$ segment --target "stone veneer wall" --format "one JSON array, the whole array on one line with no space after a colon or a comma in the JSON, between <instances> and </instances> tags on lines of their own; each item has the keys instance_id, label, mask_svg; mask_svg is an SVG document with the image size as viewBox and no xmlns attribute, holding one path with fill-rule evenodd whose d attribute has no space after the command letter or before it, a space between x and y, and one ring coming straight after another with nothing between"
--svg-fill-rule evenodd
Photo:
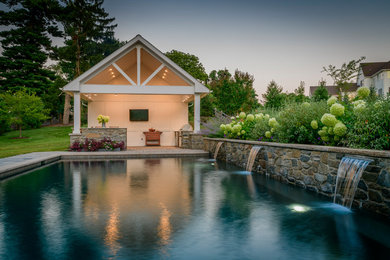
<instances>
[{"instance_id":1,"label":"stone veneer wall","mask_svg":"<svg viewBox=\"0 0 390 260\"><path fill-rule=\"evenodd\" d=\"M181 143L180 147L182 148L189 149L203 149L204 144L203 140L203 136L199 134L194 133L191 131L182 131L180 132L181 138Z\"/></svg>"},{"instance_id":2,"label":"stone veneer wall","mask_svg":"<svg viewBox=\"0 0 390 260\"><path fill-rule=\"evenodd\" d=\"M70 144L71 144L75 141L84 142L86 138L90 139L94 139L98 141L99 141L106 137L106 138L110 138L112 141L121 142L123 141L125 144L125 149L127 145L127 128L82 128L81 130L81 134L70 134Z\"/></svg>"},{"instance_id":3,"label":"stone veneer wall","mask_svg":"<svg viewBox=\"0 0 390 260\"><path fill-rule=\"evenodd\" d=\"M360 181L354 198L353 207L361 208L390 217L390 151L385 151L369 150L332 147L309 145L273 143L250 141L204 138L204 149L214 155L215 149L218 142L224 142L220 149L217 158L236 165L245 168L250 150L254 145L264 147L259 152L256 158L253 168L253 172L261 173L283 182L301 187L329 197L333 197L335 188L338 167L341 160L344 156L349 156L357 158L365 158L374 160L365 170Z\"/></svg>"}]
</instances>

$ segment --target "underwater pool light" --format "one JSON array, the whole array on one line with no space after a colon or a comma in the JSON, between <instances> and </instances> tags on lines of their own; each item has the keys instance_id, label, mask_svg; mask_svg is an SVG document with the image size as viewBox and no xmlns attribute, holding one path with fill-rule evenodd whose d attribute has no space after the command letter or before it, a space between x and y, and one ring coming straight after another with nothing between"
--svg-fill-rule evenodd
<instances>
[{"instance_id":1,"label":"underwater pool light","mask_svg":"<svg viewBox=\"0 0 390 260\"><path fill-rule=\"evenodd\" d=\"M302 213L300 212L305 212L309 210L310 210L310 208L306 206L298 204L292 204L290 207L292 211Z\"/></svg>"}]
</instances>

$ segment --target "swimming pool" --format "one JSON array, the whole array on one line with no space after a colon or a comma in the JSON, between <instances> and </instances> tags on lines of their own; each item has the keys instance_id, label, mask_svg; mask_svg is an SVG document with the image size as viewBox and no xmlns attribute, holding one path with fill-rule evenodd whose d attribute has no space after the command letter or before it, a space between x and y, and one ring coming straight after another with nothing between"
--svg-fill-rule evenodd
<instances>
[{"instance_id":1,"label":"swimming pool","mask_svg":"<svg viewBox=\"0 0 390 260\"><path fill-rule=\"evenodd\" d=\"M163 258L176 259L354 259L385 257L390 251L390 226L388 221L367 215L362 212L354 212L333 204L324 198L301 189L280 183L260 175L250 175L233 166L205 159L183 158L111 160L107 161L64 161L0 182L0 259L159 259Z\"/></svg>"}]
</instances>

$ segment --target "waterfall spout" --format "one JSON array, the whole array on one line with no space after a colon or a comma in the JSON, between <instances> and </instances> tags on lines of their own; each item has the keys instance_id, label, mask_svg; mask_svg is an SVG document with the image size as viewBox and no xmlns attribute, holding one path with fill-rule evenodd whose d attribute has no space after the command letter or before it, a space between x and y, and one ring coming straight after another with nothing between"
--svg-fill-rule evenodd
<instances>
[{"instance_id":1,"label":"waterfall spout","mask_svg":"<svg viewBox=\"0 0 390 260\"><path fill-rule=\"evenodd\" d=\"M334 203L337 203L349 208L351 208L355 193L362 174L364 170L372 160L368 160L352 158L348 157L343 157L340 163L338 170L335 189L334 198Z\"/></svg>"},{"instance_id":2,"label":"waterfall spout","mask_svg":"<svg viewBox=\"0 0 390 260\"><path fill-rule=\"evenodd\" d=\"M263 147L259 146L253 146L249 154L247 164L246 171L251 172L257 155L260 150Z\"/></svg>"},{"instance_id":3,"label":"waterfall spout","mask_svg":"<svg viewBox=\"0 0 390 260\"><path fill-rule=\"evenodd\" d=\"M221 146L222 146L223 142L218 142L216 146L216 148L214 154L214 158L216 161L217 157L217 156Z\"/></svg>"}]
</instances>

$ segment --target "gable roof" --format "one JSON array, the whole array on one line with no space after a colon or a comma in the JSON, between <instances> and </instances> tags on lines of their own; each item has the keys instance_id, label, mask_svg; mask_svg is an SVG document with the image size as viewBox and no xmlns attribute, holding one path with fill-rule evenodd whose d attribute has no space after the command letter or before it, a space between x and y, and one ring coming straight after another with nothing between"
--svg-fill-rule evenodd
<instances>
[{"instance_id":1,"label":"gable roof","mask_svg":"<svg viewBox=\"0 0 390 260\"><path fill-rule=\"evenodd\" d=\"M108 66L114 62L125 54L135 46L139 44L142 45L154 55L161 60L164 64L178 73L182 77L188 81L191 82L194 87L194 93L208 93L211 91L196 79L171 60L153 45L145 39L139 34L132 39L127 43L95 65L75 79L63 87L63 91L80 91L80 84L93 74Z\"/></svg>"},{"instance_id":2,"label":"gable roof","mask_svg":"<svg viewBox=\"0 0 390 260\"><path fill-rule=\"evenodd\" d=\"M386 62L379 62L365 63L361 63L360 65L362 69L363 73L364 76L369 77L370 77L378 72L382 70L390 70L390 61Z\"/></svg>"},{"instance_id":3,"label":"gable roof","mask_svg":"<svg viewBox=\"0 0 390 260\"><path fill-rule=\"evenodd\" d=\"M339 94L339 90L337 86L332 85L330 86L324 86L327 90L329 95L337 95ZM354 92L356 91L358 87L356 83L350 83L350 85L348 87L347 92ZM309 95L312 96L314 95L314 92L321 86L310 86L310 88Z\"/></svg>"}]
</instances>

